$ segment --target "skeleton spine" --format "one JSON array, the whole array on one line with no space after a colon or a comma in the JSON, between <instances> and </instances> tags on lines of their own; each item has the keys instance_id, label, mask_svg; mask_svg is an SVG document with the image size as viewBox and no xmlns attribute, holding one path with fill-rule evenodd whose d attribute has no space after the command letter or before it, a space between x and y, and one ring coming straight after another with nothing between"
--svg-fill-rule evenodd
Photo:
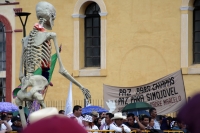
<instances>
[{"instance_id":1,"label":"skeleton spine","mask_svg":"<svg viewBox=\"0 0 200 133\"><path fill-rule=\"evenodd\" d=\"M36 36L38 32L38 30L35 26L32 31L31 31L29 35L27 47L24 50L24 55L23 53L24 60L23 58L24 64L24 68L27 72L26 76L33 73L35 70L35 66L38 66L40 68L42 66L41 63L42 62L45 67L47 67L46 63L49 62L51 57L50 56L51 54L49 46L50 48L50 46L44 42L44 43L39 45L35 45L35 41L34 41ZM43 27L43 25L46 20L44 18L40 18L39 21L39 25ZM44 61L45 59L45 63Z\"/></svg>"}]
</instances>

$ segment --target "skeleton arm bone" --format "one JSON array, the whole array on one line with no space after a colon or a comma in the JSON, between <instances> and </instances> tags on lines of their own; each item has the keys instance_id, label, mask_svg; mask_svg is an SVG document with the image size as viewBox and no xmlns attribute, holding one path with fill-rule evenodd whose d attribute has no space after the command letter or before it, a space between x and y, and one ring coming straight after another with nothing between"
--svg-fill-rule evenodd
<instances>
[{"instance_id":1,"label":"skeleton arm bone","mask_svg":"<svg viewBox=\"0 0 200 133\"><path fill-rule=\"evenodd\" d=\"M90 101L91 97L89 90L85 88L77 81L70 75L64 67L61 60L59 53L59 48L57 42L56 35L57 34L52 32L50 33L49 33L48 37L52 39L53 39L54 44L56 51L60 67L59 72L61 74L76 85L81 89L84 95L84 97L89 101L87 102L92 102Z\"/></svg>"},{"instance_id":2,"label":"skeleton arm bone","mask_svg":"<svg viewBox=\"0 0 200 133\"><path fill-rule=\"evenodd\" d=\"M55 48L56 50L57 55L60 67L59 72L61 74L76 85L80 88L83 88L83 86L70 75L64 67L62 63L61 58L59 54L59 48L57 44L56 33L51 32L49 36L50 36L51 39L53 39Z\"/></svg>"},{"instance_id":3,"label":"skeleton arm bone","mask_svg":"<svg viewBox=\"0 0 200 133\"><path fill-rule=\"evenodd\" d=\"M20 63L20 67L19 78L20 82L21 80L24 76L23 71L23 60L24 46L23 44L24 42L22 38L22 49Z\"/></svg>"}]
</instances>

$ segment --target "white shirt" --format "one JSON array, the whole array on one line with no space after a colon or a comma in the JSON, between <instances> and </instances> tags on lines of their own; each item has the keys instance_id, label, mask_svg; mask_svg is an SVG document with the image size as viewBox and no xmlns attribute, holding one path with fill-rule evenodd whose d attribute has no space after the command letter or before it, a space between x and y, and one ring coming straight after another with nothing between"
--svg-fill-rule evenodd
<instances>
[{"instance_id":1,"label":"white shirt","mask_svg":"<svg viewBox=\"0 0 200 133\"><path fill-rule=\"evenodd\" d=\"M109 127L110 129L110 126L106 124L103 124L105 125L101 125L103 126L102 130L108 130L109 129L110 131Z\"/></svg>"},{"instance_id":2,"label":"white shirt","mask_svg":"<svg viewBox=\"0 0 200 133\"><path fill-rule=\"evenodd\" d=\"M115 132L120 133L122 133L122 128L117 126L115 123L111 123L113 124L110 124L110 130L115 130ZM131 129L124 124L120 125L124 127L124 131L127 133L130 133L131 131Z\"/></svg>"},{"instance_id":3,"label":"white shirt","mask_svg":"<svg viewBox=\"0 0 200 133\"><path fill-rule=\"evenodd\" d=\"M92 128L88 127L85 127L86 130L99 130L97 126L95 125L93 125ZM97 132L93 132L94 133L99 133ZM88 132L88 133L92 133L92 132Z\"/></svg>"},{"instance_id":4,"label":"white shirt","mask_svg":"<svg viewBox=\"0 0 200 133\"><path fill-rule=\"evenodd\" d=\"M7 130L7 126L6 128L5 124L2 124L1 126L1 130ZM9 122L8 120L8 123L11 127L12 124L11 119Z\"/></svg>"},{"instance_id":5,"label":"white shirt","mask_svg":"<svg viewBox=\"0 0 200 133\"><path fill-rule=\"evenodd\" d=\"M104 117L101 121L101 125L105 124L105 119Z\"/></svg>"},{"instance_id":6,"label":"white shirt","mask_svg":"<svg viewBox=\"0 0 200 133\"><path fill-rule=\"evenodd\" d=\"M105 123L106 124L102 125L103 126L99 128L103 128L99 130L110 130L110 125L108 125ZM109 132L112 133L114 132ZM111 122L111 124L112 124L112 123Z\"/></svg>"},{"instance_id":7,"label":"white shirt","mask_svg":"<svg viewBox=\"0 0 200 133\"><path fill-rule=\"evenodd\" d=\"M69 117L75 117L78 123L82 126L83 126L82 119L83 117L82 116L78 117L77 117L73 114L69 114L67 117L71 118Z\"/></svg>"},{"instance_id":8,"label":"white shirt","mask_svg":"<svg viewBox=\"0 0 200 133\"><path fill-rule=\"evenodd\" d=\"M155 119L154 120L154 127L152 128L160 130L160 126L159 122Z\"/></svg>"}]
</instances>

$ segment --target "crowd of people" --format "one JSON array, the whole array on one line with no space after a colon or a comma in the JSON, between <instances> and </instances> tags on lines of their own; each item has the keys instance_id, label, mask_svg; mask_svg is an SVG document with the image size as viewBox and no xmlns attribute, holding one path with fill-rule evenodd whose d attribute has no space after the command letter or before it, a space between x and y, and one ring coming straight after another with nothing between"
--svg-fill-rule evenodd
<instances>
[{"instance_id":1,"label":"crowd of people","mask_svg":"<svg viewBox=\"0 0 200 133\"><path fill-rule=\"evenodd\" d=\"M16 131L18 132L22 131L23 127L22 129L22 125L21 120L19 116L13 116L13 113L9 112L7 113L1 113L0 116L1 120L0 118L0 133L8 132L12 131Z\"/></svg>"},{"instance_id":2,"label":"crowd of people","mask_svg":"<svg viewBox=\"0 0 200 133\"><path fill-rule=\"evenodd\" d=\"M137 116L132 113L128 113L128 114L124 116L121 112L113 113L115 114L110 113L106 113L104 112L99 114L95 111L90 114L84 115L82 115L82 107L78 105L75 105L73 109L73 113L67 115L67 117L68 117L75 120L76 121L88 131L89 130L114 130L115 132L122 133L126 132L127 133L132 132L130 131L135 130L139 133L141 133L141 131L146 129L157 132L162 132L162 130L181 130L185 133L187 133L186 125L185 124L181 122L176 120L175 118L163 116L159 116L159 120L157 120L158 118L157 113L155 108L151 108L149 111L149 116L147 115L143 115ZM60 114L64 114L64 110L60 110L59 112Z\"/></svg>"},{"instance_id":3,"label":"crowd of people","mask_svg":"<svg viewBox=\"0 0 200 133\"><path fill-rule=\"evenodd\" d=\"M98 113L94 111L89 114L85 115L82 114L82 107L78 105L75 105L73 109L73 113L70 113L65 116L65 111L60 109L59 114L65 117L67 117L71 119L76 123L81 126L89 133L90 133L90 130L113 130L118 133L128 133L134 130L138 133L141 133L142 131L147 129L152 131L153 132L160 132L162 133L162 130L181 130L185 133L188 133L187 129L185 124L181 122L176 120L175 118L163 116L157 116L157 113L155 108L151 108L149 111L149 115L141 115L137 116L132 113L129 113L125 115L120 112L114 113L115 114L103 112L99 114ZM22 124L19 116L15 116L14 117L12 113L1 113L0 128L0 133L15 131L19 132L22 131ZM96 133L99 131L95 132Z\"/></svg>"}]
</instances>

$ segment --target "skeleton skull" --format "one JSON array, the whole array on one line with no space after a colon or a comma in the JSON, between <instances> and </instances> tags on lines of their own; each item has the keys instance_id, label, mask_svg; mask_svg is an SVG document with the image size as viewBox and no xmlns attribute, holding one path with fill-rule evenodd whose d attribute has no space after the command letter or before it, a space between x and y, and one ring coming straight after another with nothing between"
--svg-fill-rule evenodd
<instances>
[{"instance_id":1,"label":"skeleton skull","mask_svg":"<svg viewBox=\"0 0 200 133\"><path fill-rule=\"evenodd\" d=\"M56 11L53 5L47 2L43 1L39 2L36 6L36 13L38 20L41 18L47 19L46 20L43 25L44 27L45 28L49 30L52 30L53 24L54 26L54 21L56 17Z\"/></svg>"}]
</instances>

